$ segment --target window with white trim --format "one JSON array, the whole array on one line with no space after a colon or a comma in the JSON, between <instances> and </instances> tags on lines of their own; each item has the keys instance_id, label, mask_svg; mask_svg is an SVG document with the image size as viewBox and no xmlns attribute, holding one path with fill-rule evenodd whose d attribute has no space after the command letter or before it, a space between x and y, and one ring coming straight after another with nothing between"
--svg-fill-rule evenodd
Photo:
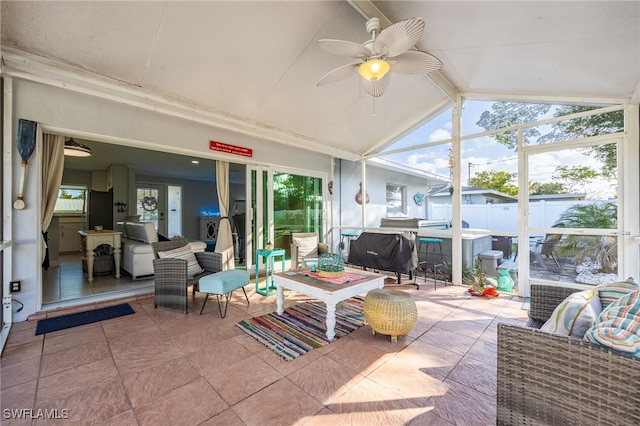
<instances>
[{"instance_id":1,"label":"window with white trim","mask_svg":"<svg viewBox=\"0 0 640 426\"><path fill-rule=\"evenodd\" d=\"M386 183L386 194L387 216L390 217L396 217L405 216L407 211L406 196L406 186L394 184Z\"/></svg>"},{"instance_id":2,"label":"window with white trim","mask_svg":"<svg viewBox=\"0 0 640 426\"><path fill-rule=\"evenodd\" d=\"M54 210L55 213L72 214L84 214L87 210L87 186L71 185L61 185L58 192L58 196Z\"/></svg>"}]
</instances>

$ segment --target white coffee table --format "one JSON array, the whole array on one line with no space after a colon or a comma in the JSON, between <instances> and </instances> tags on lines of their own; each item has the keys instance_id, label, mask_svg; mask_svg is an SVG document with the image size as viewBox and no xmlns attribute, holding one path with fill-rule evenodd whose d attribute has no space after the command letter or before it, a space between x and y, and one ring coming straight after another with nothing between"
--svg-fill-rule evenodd
<instances>
[{"instance_id":1,"label":"white coffee table","mask_svg":"<svg viewBox=\"0 0 640 426\"><path fill-rule=\"evenodd\" d=\"M385 275L379 274L375 274L364 271L347 269L348 272L360 275L363 278L353 281L347 282L343 284L334 284L315 278L307 276L295 271L290 271L274 274L277 291L277 313L281 315L284 311L284 288L324 301L327 311L326 318L326 335L329 341L334 340L336 319L335 314L336 305L341 301L377 288L383 288Z\"/></svg>"}]
</instances>

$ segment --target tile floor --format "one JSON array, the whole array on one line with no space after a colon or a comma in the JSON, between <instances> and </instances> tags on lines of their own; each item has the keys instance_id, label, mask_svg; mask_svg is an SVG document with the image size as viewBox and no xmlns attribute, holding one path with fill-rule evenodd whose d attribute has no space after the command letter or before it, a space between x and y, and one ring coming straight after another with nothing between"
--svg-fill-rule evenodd
<instances>
[{"instance_id":1,"label":"tile floor","mask_svg":"<svg viewBox=\"0 0 640 426\"><path fill-rule=\"evenodd\" d=\"M120 279L116 279L113 274L95 275L92 284L87 281L86 274L82 270L81 253L75 254L60 254L59 259L59 265L53 266L43 271L43 304L51 304L118 291L130 291L141 290L153 291L154 279L143 279L132 281L130 275L123 271Z\"/></svg>"},{"instance_id":2,"label":"tile floor","mask_svg":"<svg viewBox=\"0 0 640 426\"><path fill-rule=\"evenodd\" d=\"M419 289L408 285L399 287L414 297L419 311L418 322L410 334L391 344L387 336L376 335L366 326L320 349L316 349L290 362L283 360L234 325L241 319L275 310L275 297L256 294L251 283L246 288L251 303L248 307L241 291L234 292L226 319L220 318L215 303L208 302L203 315L197 315L204 297L201 293L190 299L190 311L187 315L165 308L154 309L151 295L127 299L136 312L127 316L34 337L36 319L13 325L0 362L2 425L69 423L67 419L43 421L6 418L11 409L33 409L32 416L47 413L82 423L125 425L480 425L495 424L496 364L496 327L499 322L525 323L526 311L522 310L523 298L505 295L495 298L471 298L461 286L438 286L437 291L429 281ZM287 306L307 299L287 291ZM392 278L387 285L396 287Z\"/></svg>"}]
</instances>

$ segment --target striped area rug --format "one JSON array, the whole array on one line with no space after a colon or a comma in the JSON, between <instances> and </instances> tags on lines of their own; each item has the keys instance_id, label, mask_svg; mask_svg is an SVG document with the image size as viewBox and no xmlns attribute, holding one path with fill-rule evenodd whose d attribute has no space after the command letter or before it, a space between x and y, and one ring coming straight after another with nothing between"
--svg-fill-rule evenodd
<instances>
[{"instance_id":1,"label":"striped area rug","mask_svg":"<svg viewBox=\"0 0 640 426\"><path fill-rule=\"evenodd\" d=\"M319 348L330 343L326 337L326 327L325 323L326 311L325 303L318 301L311 301L298 304L285 309L282 315L272 313L240 321L236 325L248 334L269 348L284 359L290 361L302 355L315 348ZM363 306L364 297L357 296L338 303L336 310L336 323L335 330L336 338L342 337L364 325Z\"/></svg>"}]
</instances>

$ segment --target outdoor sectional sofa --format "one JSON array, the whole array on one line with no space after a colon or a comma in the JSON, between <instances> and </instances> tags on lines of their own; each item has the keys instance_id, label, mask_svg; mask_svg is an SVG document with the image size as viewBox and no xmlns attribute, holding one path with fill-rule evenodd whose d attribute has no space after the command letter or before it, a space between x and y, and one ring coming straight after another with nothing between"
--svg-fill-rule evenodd
<instances>
[{"instance_id":1,"label":"outdoor sectional sofa","mask_svg":"<svg viewBox=\"0 0 640 426\"><path fill-rule=\"evenodd\" d=\"M622 425L640 424L640 359L578 339L545 332L537 329L548 320L556 307L567 297L580 289L545 285L531 285L529 321L526 327L503 323L498 324L497 373L497 425L544 424L573 425L592 425L599 424Z\"/></svg>"}]
</instances>

